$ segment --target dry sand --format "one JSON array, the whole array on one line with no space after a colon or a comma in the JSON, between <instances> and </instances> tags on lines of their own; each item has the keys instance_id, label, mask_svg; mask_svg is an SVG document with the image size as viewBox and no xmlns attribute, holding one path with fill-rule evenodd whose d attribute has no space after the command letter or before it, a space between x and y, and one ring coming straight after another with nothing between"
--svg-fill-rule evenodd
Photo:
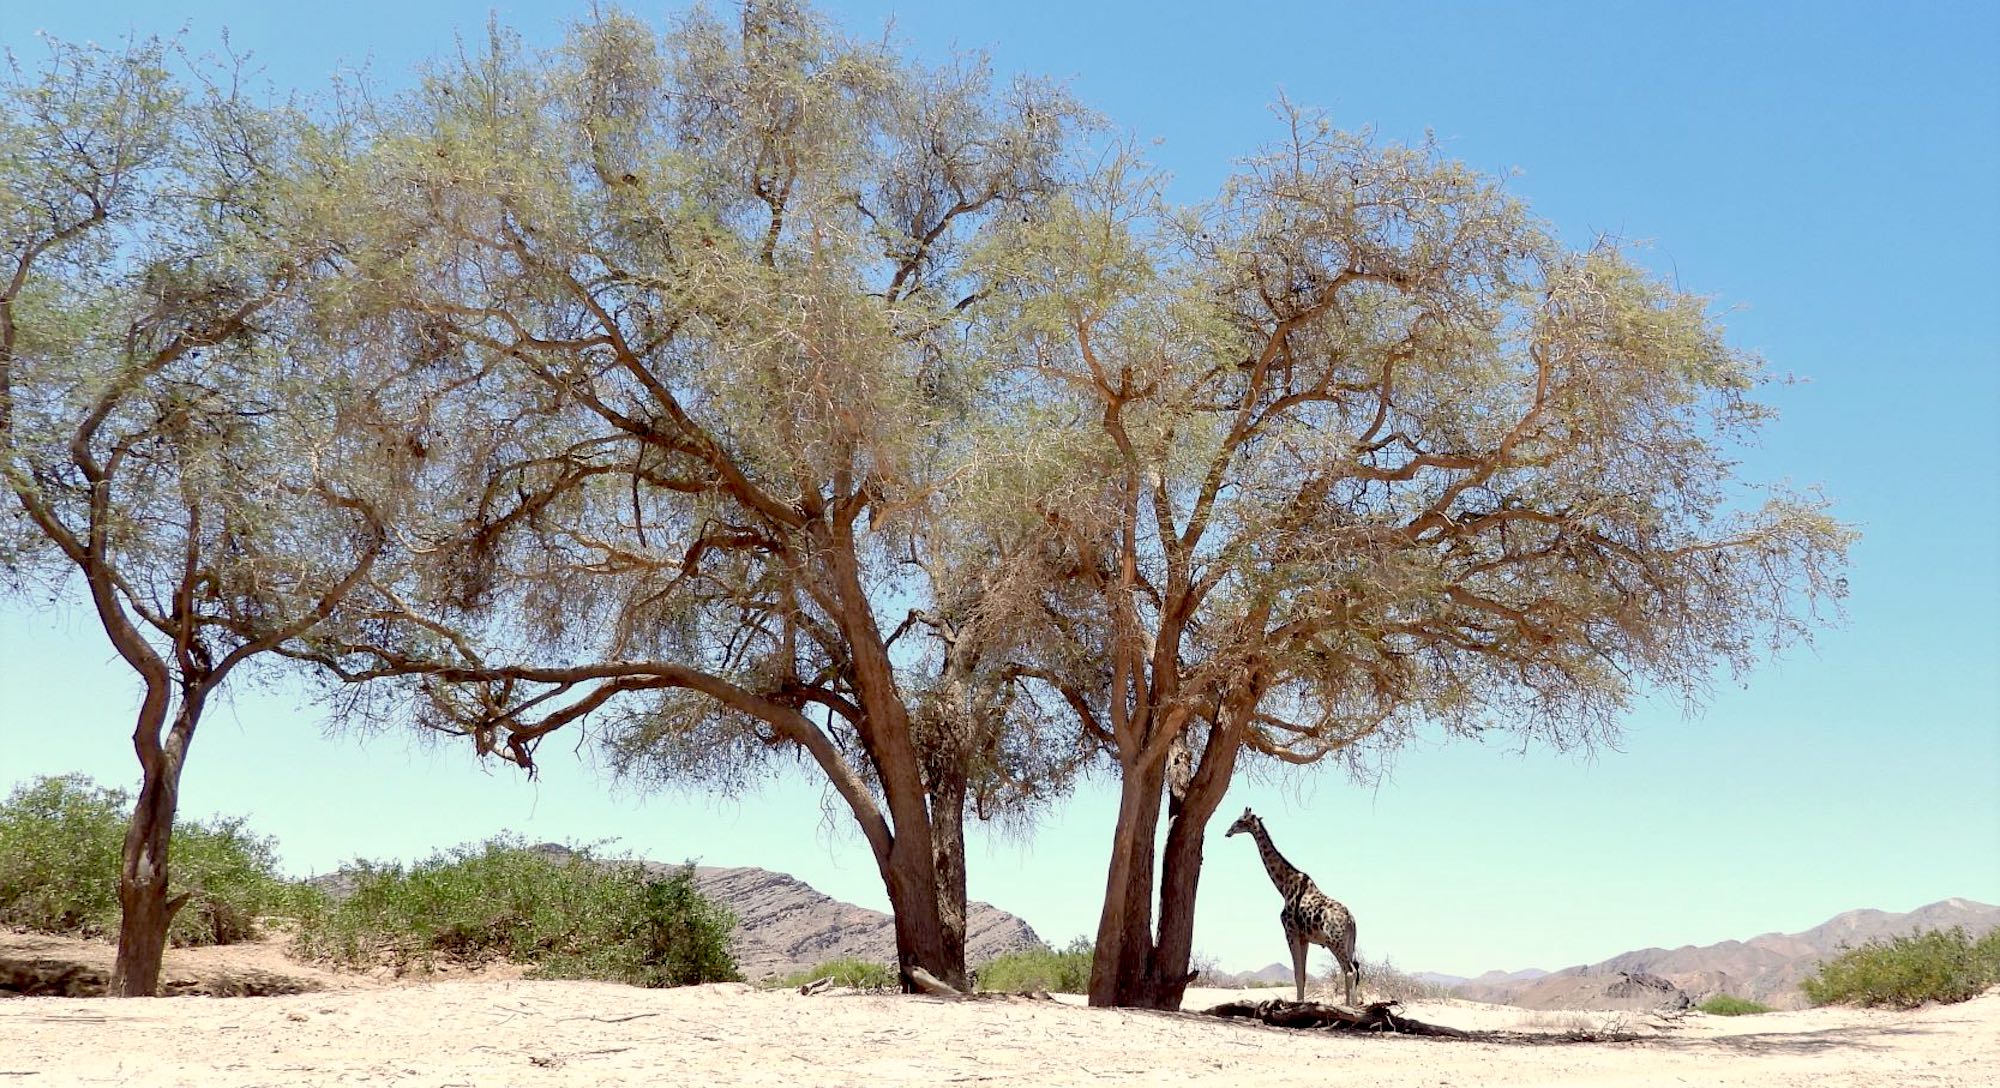
<instances>
[{"instance_id":1,"label":"dry sand","mask_svg":"<svg viewBox=\"0 0 2000 1088\"><path fill-rule=\"evenodd\" d=\"M1886 1085L2000 1085L2000 989L1968 1003L1903 1012L1825 1009L1730 1018L1690 1014L1675 1022L1615 1013L1544 1013L1464 1002L1413 1005L1406 1012L1422 1020L1468 1029L1637 1031L1634 1042L1543 1045L1293 1032L1185 1014L1089 1009L1070 1002L942 999L838 992L808 997L732 984L652 992L612 984L491 979L406 983L335 975L336 990L258 998L173 997L146 1001L49 998L0 999L0 1088L114 1084L243 1087L258 1085L563 1086L621 1084L720 1085L1311 1085ZM1194 991L1191 1009L1246 995L1235 991Z\"/></svg>"}]
</instances>

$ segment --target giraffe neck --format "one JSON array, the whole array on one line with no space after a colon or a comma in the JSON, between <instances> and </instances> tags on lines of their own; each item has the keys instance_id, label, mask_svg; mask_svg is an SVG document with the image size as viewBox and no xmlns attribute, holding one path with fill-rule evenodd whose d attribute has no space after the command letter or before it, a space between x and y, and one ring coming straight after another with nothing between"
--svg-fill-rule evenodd
<instances>
[{"instance_id":1,"label":"giraffe neck","mask_svg":"<svg viewBox=\"0 0 2000 1088\"><path fill-rule=\"evenodd\" d=\"M1289 897L1295 894L1306 880L1305 875L1282 856L1273 843L1265 829L1259 824L1250 828L1257 843L1262 860L1272 881L1281 894Z\"/></svg>"}]
</instances>

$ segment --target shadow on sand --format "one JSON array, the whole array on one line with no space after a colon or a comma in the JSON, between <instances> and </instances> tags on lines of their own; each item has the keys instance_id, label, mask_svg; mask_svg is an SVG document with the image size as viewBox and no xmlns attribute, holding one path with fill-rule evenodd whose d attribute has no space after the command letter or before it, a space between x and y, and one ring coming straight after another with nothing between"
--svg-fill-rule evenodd
<instances>
[{"instance_id":1,"label":"shadow on sand","mask_svg":"<svg viewBox=\"0 0 2000 1088\"><path fill-rule=\"evenodd\" d=\"M1813 1055L1847 1051L1862 1052L1890 1049L1887 1040L1897 1038L1909 1039L1936 1034L1935 1026L1923 1024L1885 1023L1856 1025L1807 1031L1754 1033L1750 1034L1703 1036L1664 1035L1646 1040L1650 1045L1673 1050L1711 1049L1749 1055Z\"/></svg>"}]
</instances>

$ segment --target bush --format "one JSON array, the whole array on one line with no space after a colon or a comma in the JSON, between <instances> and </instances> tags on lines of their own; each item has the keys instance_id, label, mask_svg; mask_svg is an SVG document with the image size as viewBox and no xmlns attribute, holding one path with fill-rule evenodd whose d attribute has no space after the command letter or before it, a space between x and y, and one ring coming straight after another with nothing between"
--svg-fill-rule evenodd
<instances>
[{"instance_id":1,"label":"bush","mask_svg":"<svg viewBox=\"0 0 2000 1088\"><path fill-rule=\"evenodd\" d=\"M1948 1003L1968 1000L2000 981L2000 929L1975 942L1959 927L1863 944L1819 965L1816 974L1800 984L1805 996L1816 1005L1839 1003L1908 1008L1930 1002Z\"/></svg>"},{"instance_id":2,"label":"bush","mask_svg":"<svg viewBox=\"0 0 2000 1088\"><path fill-rule=\"evenodd\" d=\"M728 941L734 918L696 892L691 865L660 878L638 864L601 863L582 853L556 859L505 836L437 855L409 867L356 863L353 892L337 904L304 913L295 944L302 954L352 966L388 961L398 966L474 965L499 959L532 965L539 977L600 979L656 987L738 979Z\"/></svg>"},{"instance_id":3,"label":"bush","mask_svg":"<svg viewBox=\"0 0 2000 1088\"><path fill-rule=\"evenodd\" d=\"M128 798L122 791L102 789L82 775L38 778L17 787L0 807L0 923L42 932L100 936L117 932L120 914L117 887Z\"/></svg>"},{"instance_id":4,"label":"bush","mask_svg":"<svg viewBox=\"0 0 2000 1088\"><path fill-rule=\"evenodd\" d=\"M37 931L96 937L116 935L121 915L117 889L132 797L127 791L100 787L83 775L41 776L17 787L0 806L0 923ZM176 821L170 852L171 895L191 894L169 928L169 942L177 946L228 944L252 938L258 917L298 909L306 894L278 876L274 841L247 832L244 819L223 817L210 822Z\"/></svg>"},{"instance_id":5,"label":"bush","mask_svg":"<svg viewBox=\"0 0 2000 1088\"><path fill-rule=\"evenodd\" d=\"M1062 951L1043 948L1005 954L979 967L976 972L979 990L1012 993L1038 990L1067 993L1083 993L1088 991L1094 947L1089 938L1077 937Z\"/></svg>"},{"instance_id":6,"label":"bush","mask_svg":"<svg viewBox=\"0 0 2000 1088\"><path fill-rule=\"evenodd\" d=\"M1408 1002L1446 1000L1457 997L1454 987L1420 979L1401 971L1391 960L1385 959L1379 962L1358 962L1361 974L1361 991L1364 997L1368 991L1387 999ZM1322 980L1327 987L1337 990L1341 985L1341 975L1336 964Z\"/></svg>"},{"instance_id":7,"label":"bush","mask_svg":"<svg viewBox=\"0 0 2000 1088\"><path fill-rule=\"evenodd\" d=\"M1697 1006L1697 1010L1711 1015L1730 1016L1762 1014L1772 1012L1773 1008L1752 1000L1745 999L1726 994L1719 994L1709 998Z\"/></svg>"},{"instance_id":8,"label":"bush","mask_svg":"<svg viewBox=\"0 0 2000 1088\"><path fill-rule=\"evenodd\" d=\"M900 984L894 967L850 957L846 957L821 963L807 970L792 974L771 984L777 987L796 988L819 979L831 977L835 986L876 990L897 988Z\"/></svg>"},{"instance_id":9,"label":"bush","mask_svg":"<svg viewBox=\"0 0 2000 1088\"><path fill-rule=\"evenodd\" d=\"M219 817L211 822L199 822L176 828L170 860L176 884L196 890L176 916L169 935L180 945L233 944L255 937L255 921L266 916L298 917L313 908L321 898L317 889L279 876L275 839L247 832L243 817Z\"/></svg>"}]
</instances>

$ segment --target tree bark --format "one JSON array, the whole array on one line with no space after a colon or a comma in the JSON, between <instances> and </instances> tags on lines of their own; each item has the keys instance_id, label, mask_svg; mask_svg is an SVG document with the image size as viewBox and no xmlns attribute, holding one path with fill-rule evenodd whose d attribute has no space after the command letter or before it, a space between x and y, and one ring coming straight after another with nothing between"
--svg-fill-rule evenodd
<instances>
[{"instance_id":1,"label":"tree bark","mask_svg":"<svg viewBox=\"0 0 2000 1088\"><path fill-rule=\"evenodd\" d=\"M1092 1006L1122 1006L1149 1007L1143 1004L1145 974L1152 951L1151 924L1155 842L1164 788L1164 765L1157 764L1149 767L1125 767L1117 824L1092 968L1089 1001Z\"/></svg>"},{"instance_id":2,"label":"tree bark","mask_svg":"<svg viewBox=\"0 0 2000 1088\"><path fill-rule=\"evenodd\" d=\"M124 841L119 887L121 926L110 992L121 997L156 997L169 926L187 897L169 898L171 837L177 808L179 779L199 708L198 702L183 703L174 726L162 745L160 735L164 708L151 698L142 709L134 740L142 770L142 782Z\"/></svg>"},{"instance_id":3,"label":"tree bark","mask_svg":"<svg viewBox=\"0 0 2000 1088\"><path fill-rule=\"evenodd\" d=\"M967 785L962 769L934 773L930 787L930 811L943 961L933 969L938 978L960 990L970 990L966 959L967 877L964 834L964 813Z\"/></svg>"},{"instance_id":4,"label":"tree bark","mask_svg":"<svg viewBox=\"0 0 2000 1088\"><path fill-rule=\"evenodd\" d=\"M900 977L906 992L915 992L909 968L919 965L938 977L952 977L940 913L939 887L932 821L920 758L912 740L909 713L895 679L895 669L860 576L861 566L850 523L837 519L825 539L828 555L823 567L834 604L833 618L850 652L853 684L864 716L858 730L876 773L893 833L888 856L881 861L895 919ZM962 941L956 975L963 976Z\"/></svg>"},{"instance_id":5,"label":"tree bark","mask_svg":"<svg viewBox=\"0 0 2000 1088\"><path fill-rule=\"evenodd\" d=\"M1159 928L1156 936L1153 927L1155 848L1159 818L1164 800L1166 768L1163 761L1141 768L1127 764L1109 880L1092 973L1090 1004L1178 1010L1188 984L1194 919L1206 828L1227 789L1255 697L1233 703L1227 721L1215 724L1185 792L1170 815L1159 885Z\"/></svg>"},{"instance_id":6,"label":"tree bark","mask_svg":"<svg viewBox=\"0 0 2000 1088\"><path fill-rule=\"evenodd\" d=\"M1178 810L1170 822L1161 872L1159 936L1148 971L1148 990L1143 996L1142 1007L1179 1010L1189 979L1196 900L1202 866L1206 828L1226 791L1240 745L1227 729L1211 729L1211 742Z\"/></svg>"},{"instance_id":7,"label":"tree bark","mask_svg":"<svg viewBox=\"0 0 2000 1088\"><path fill-rule=\"evenodd\" d=\"M883 867L897 939L899 978L905 992L917 992L918 988L910 972L912 967L921 967L938 975L937 965L946 962L943 931L939 915L939 898L935 875L935 860L927 849L919 851L910 845L916 837L898 834Z\"/></svg>"}]
</instances>

